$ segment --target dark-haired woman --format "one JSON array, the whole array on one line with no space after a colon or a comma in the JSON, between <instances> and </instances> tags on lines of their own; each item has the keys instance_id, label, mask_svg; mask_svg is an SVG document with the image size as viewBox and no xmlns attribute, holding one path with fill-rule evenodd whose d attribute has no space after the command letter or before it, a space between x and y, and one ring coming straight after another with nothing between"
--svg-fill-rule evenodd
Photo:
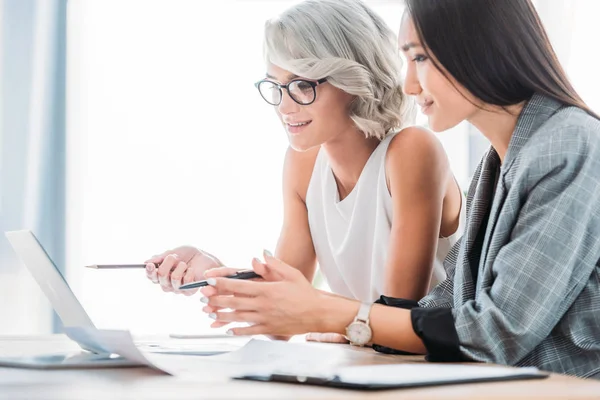
<instances>
[{"instance_id":1,"label":"dark-haired woman","mask_svg":"<svg viewBox=\"0 0 600 400\"><path fill-rule=\"evenodd\" d=\"M294 334L312 331L345 333L353 344L377 343L375 349L427 354L431 361L480 361L521 366L536 366L544 370L600 379L600 121L575 92L557 59L531 0L407 0L407 11L401 29L399 44L409 62L404 91L416 98L434 131L444 131L467 119L492 143L474 175L467 202L467 230L461 241L453 248L444 264L449 278L418 302L383 297L373 306L315 291L297 270L266 254L264 263L254 261L254 268L272 282L246 282L215 278L204 292L211 306L233 308L232 313L220 312L214 315L217 320L250 322L253 326L231 329L232 334Z\"/></svg>"}]
</instances>

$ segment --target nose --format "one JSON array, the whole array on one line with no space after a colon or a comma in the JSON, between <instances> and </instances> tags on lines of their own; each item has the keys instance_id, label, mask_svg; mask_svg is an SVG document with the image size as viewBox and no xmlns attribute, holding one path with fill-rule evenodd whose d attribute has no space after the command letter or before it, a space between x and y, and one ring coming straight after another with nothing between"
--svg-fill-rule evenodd
<instances>
[{"instance_id":1,"label":"nose","mask_svg":"<svg viewBox=\"0 0 600 400\"><path fill-rule=\"evenodd\" d=\"M408 95L415 96L419 95L423 91L419 81L414 64L410 63L407 69L407 73L404 81L403 88L404 93Z\"/></svg>"},{"instance_id":2,"label":"nose","mask_svg":"<svg viewBox=\"0 0 600 400\"><path fill-rule=\"evenodd\" d=\"M285 115L293 113L298 111L300 105L293 100L290 96L287 90L282 90L282 98L280 103L278 107L279 114Z\"/></svg>"}]
</instances>

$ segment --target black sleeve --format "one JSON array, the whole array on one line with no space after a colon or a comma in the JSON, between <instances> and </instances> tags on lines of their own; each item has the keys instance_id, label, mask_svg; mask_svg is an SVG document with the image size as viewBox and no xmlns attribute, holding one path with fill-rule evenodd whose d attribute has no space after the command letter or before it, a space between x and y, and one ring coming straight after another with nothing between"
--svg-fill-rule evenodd
<instances>
[{"instance_id":1,"label":"black sleeve","mask_svg":"<svg viewBox=\"0 0 600 400\"><path fill-rule=\"evenodd\" d=\"M440 307L434 308L426 308L416 307L411 309L411 319L414 332L421 338L427 350L426 360L433 362L457 362L466 361L461 356L460 352L458 335L456 330L451 308Z\"/></svg>"},{"instance_id":2,"label":"black sleeve","mask_svg":"<svg viewBox=\"0 0 600 400\"><path fill-rule=\"evenodd\" d=\"M407 309L418 307L418 302L411 300L389 297L382 295L379 299L374 302L377 304L382 304L388 306ZM408 355L414 355L414 354L398 350L383 346L378 345L373 343L372 347L375 351L387 354Z\"/></svg>"},{"instance_id":3,"label":"black sleeve","mask_svg":"<svg viewBox=\"0 0 600 400\"><path fill-rule=\"evenodd\" d=\"M410 300L382 296L374 303L400 308L411 309L411 319L414 331L423 341L428 353L426 359L433 362L455 362L464 361L461 357L460 353L458 336L455 328L453 316L450 308L439 307L435 308L423 308L418 306L418 302ZM373 344L373 349L381 353L391 354L412 355L410 353L375 344Z\"/></svg>"}]
</instances>

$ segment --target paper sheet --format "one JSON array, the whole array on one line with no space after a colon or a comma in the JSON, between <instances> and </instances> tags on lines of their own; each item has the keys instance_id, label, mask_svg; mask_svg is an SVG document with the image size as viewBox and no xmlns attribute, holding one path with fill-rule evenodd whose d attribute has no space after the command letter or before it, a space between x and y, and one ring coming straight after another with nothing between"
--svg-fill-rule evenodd
<instances>
[{"instance_id":1,"label":"paper sheet","mask_svg":"<svg viewBox=\"0 0 600 400\"><path fill-rule=\"evenodd\" d=\"M170 375L196 375L199 371L204 372L213 369L222 373L235 370L226 363L220 362L217 356L208 356L204 355L198 356L177 354L179 350L184 351L181 346L173 345L175 350L174 354L157 353L144 351L138 347L128 331L110 330L101 330L92 328L70 327L64 329L68 337L80 344L84 344L88 347L103 349L108 353L117 354L127 359ZM241 347L227 343L221 342L212 344L206 344L206 349L204 353L209 352L211 346L221 349L226 348L233 351Z\"/></svg>"},{"instance_id":2,"label":"paper sheet","mask_svg":"<svg viewBox=\"0 0 600 400\"><path fill-rule=\"evenodd\" d=\"M327 345L321 346L315 343L291 343L283 341L265 341L253 340L239 350L228 354L214 357L214 359L226 360L237 365L237 370L244 374L280 373L285 374L311 374L311 376L329 376L335 368L345 365L359 358L371 358L373 354L354 352L346 346Z\"/></svg>"},{"instance_id":3,"label":"paper sheet","mask_svg":"<svg viewBox=\"0 0 600 400\"><path fill-rule=\"evenodd\" d=\"M209 381L218 375L225 379L235 376L250 374L254 375L273 372L287 374L311 374L311 376L330 376L335 369L352 362L363 361L377 356L373 354L353 351L346 346L326 345L321 345L314 343L288 343L290 342L252 339L240 349L226 354L205 357L173 356L144 353L145 357L154 365L168 371L173 375L182 376L191 376L196 382Z\"/></svg>"},{"instance_id":4,"label":"paper sheet","mask_svg":"<svg viewBox=\"0 0 600 400\"><path fill-rule=\"evenodd\" d=\"M526 374L538 374L539 370L533 367L523 368L493 367L489 366L440 364L393 364L389 365L361 366L341 368L335 373L342 382L362 384L411 384L435 382L441 382L514 376Z\"/></svg>"},{"instance_id":5,"label":"paper sheet","mask_svg":"<svg viewBox=\"0 0 600 400\"><path fill-rule=\"evenodd\" d=\"M129 360L137 362L142 366L146 366L170 374L169 372L155 365L144 356L136 346L131 335L128 331L110 330L101 330L92 328L76 327L65 327L65 334L70 338L80 344L84 344L88 346L105 350L105 352L119 355Z\"/></svg>"},{"instance_id":6,"label":"paper sheet","mask_svg":"<svg viewBox=\"0 0 600 400\"><path fill-rule=\"evenodd\" d=\"M127 359L171 375L184 376L189 375L200 379L208 375L227 377L251 373L276 373L318 376L330 376L335 369L361 358L373 358L372 354L352 351L346 346L338 346L288 342L252 339L245 346L229 353L211 356L189 356L158 354L142 351L136 345L130 333L126 331L79 328L65 328L66 334L76 342L104 349L108 352L120 355Z\"/></svg>"}]
</instances>

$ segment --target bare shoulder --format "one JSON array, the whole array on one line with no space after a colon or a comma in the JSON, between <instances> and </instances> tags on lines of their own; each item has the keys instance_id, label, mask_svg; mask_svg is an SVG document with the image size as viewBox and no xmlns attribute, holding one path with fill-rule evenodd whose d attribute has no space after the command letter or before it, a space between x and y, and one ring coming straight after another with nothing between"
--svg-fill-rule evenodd
<instances>
[{"instance_id":1,"label":"bare shoulder","mask_svg":"<svg viewBox=\"0 0 600 400\"><path fill-rule=\"evenodd\" d=\"M285 158L283 180L284 190L289 191L293 191L297 193L303 201L305 201L309 183L311 178L314 167L319 151L320 147L301 152L288 147Z\"/></svg>"},{"instance_id":2,"label":"bare shoulder","mask_svg":"<svg viewBox=\"0 0 600 400\"><path fill-rule=\"evenodd\" d=\"M386 156L386 164L395 166L402 165L406 167L413 165L416 167L428 164L432 166L440 166L445 168L449 167L447 156L441 143L435 135L430 131L422 127L414 126L402 129L390 142Z\"/></svg>"}]
</instances>

